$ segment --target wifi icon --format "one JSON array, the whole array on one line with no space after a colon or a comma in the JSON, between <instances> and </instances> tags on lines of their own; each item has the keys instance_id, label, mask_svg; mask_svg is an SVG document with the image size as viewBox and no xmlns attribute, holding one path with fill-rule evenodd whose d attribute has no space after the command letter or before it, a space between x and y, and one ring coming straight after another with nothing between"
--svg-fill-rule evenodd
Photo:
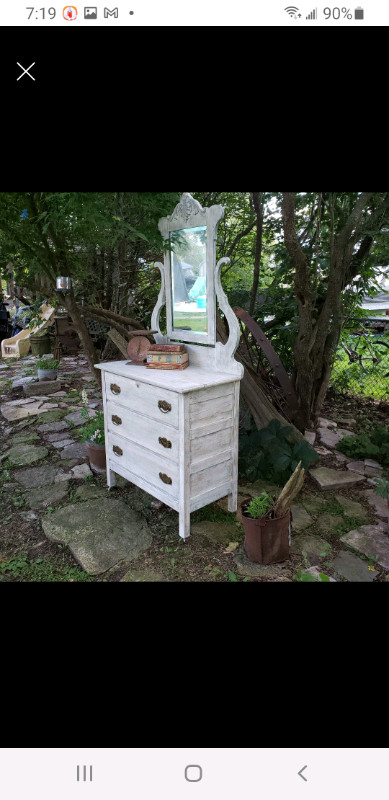
<instances>
[{"instance_id":1,"label":"wifi icon","mask_svg":"<svg viewBox=\"0 0 389 800\"><path fill-rule=\"evenodd\" d=\"M288 14L292 18L298 19L297 18L302 15L300 14L299 13L299 9L296 7L290 6L284 9Z\"/></svg>"}]
</instances>

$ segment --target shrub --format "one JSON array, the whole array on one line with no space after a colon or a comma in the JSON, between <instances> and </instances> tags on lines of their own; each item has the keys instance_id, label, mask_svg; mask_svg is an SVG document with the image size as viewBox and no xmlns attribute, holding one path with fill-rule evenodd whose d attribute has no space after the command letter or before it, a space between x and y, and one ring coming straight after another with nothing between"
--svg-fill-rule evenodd
<instances>
[{"instance_id":1,"label":"shrub","mask_svg":"<svg viewBox=\"0 0 389 800\"><path fill-rule=\"evenodd\" d=\"M249 479L254 481L262 477L282 484L286 482L301 460L302 467L306 470L318 460L319 456L306 440L295 441L293 428L289 426L282 426L279 420L272 420L266 428L250 432L242 432L240 439L240 469Z\"/></svg>"},{"instance_id":2,"label":"shrub","mask_svg":"<svg viewBox=\"0 0 389 800\"><path fill-rule=\"evenodd\" d=\"M373 457L381 463L389 465L389 427L385 426L376 426L371 432L352 435L347 435L337 444L337 449L349 456L357 459L361 459Z\"/></svg>"}]
</instances>

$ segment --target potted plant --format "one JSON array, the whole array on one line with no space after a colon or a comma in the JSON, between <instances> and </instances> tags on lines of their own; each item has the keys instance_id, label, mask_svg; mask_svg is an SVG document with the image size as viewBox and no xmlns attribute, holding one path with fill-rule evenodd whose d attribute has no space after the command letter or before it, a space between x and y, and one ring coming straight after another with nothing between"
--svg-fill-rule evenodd
<instances>
[{"instance_id":1,"label":"potted plant","mask_svg":"<svg viewBox=\"0 0 389 800\"><path fill-rule=\"evenodd\" d=\"M105 433L104 430L104 415L102 411L98 411L94 416L90 416L87 406L88 401L86 391L82 390L82 398L84 405L81 415L86 420L81 430L81 441L86 442L89 462L92 470L97 473L102 473L106 471Z\"/></svg>"},{"instance_id":2,"label":"potted plant","mask_svg":"<svg viewBox=\"0 0 389 800\"><path fill-rule=\"evenodd\" d=\"M41 358L36 360L36 366L38 370L38 377L39 381L55 381L57 378L59 364L60 362L53 358Z\"/></svg>"},{"instance_id":3,"label":"potted plant","mask_svg":"<svg viewBox=\"0 0 389 800\"><path fill-rule=\"evenodd\" d=\"M259 496L246 499L241 505L243 526L245 533L244 549L249 560L257 563L268 564L280 562L289 558L291 515L291 506L294 498L301 488L304 480L304 470L299 462L298 466L281 492L278 498L274 498L264 491Z\"/></svg>"}]
</instances>

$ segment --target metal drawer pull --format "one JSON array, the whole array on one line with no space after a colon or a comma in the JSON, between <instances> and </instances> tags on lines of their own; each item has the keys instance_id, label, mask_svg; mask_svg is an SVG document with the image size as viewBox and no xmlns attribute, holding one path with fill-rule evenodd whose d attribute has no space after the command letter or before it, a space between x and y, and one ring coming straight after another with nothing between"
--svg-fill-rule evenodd
<instances>
[{"instance_id":1,"label":"metal drawer pull","mask_svg":"<svg viewBox=\"0 0 389 800\"><path fill-rule=\"evenodd\" d=\"M159 437L159 439L158 440L161 445L166 448L171 448L172 446L172 442L163 437Z\"/></svg>"},{"instance_id":2,"label":"metal drawer pull","mask_svg":"<svg viewBox=\"0 0 389 800\"><path fill-rule=\"evenodd\" d=\"M118 385L114 384L111 384L110 387L112 393L116 395L120 394L121 393L121 389Z\"/></svg>"},{"instance_id":3,"label":"metal drawer pull","mask_svg":"<svg viewBox=\"0 0 389 800\"><path fill-rule=\"evenodd\" d=\"M159 475L160 479L166 484L172 484L172 479L168 476L167 475L160 472Z\"/></svg>"},{"instance_id":4,"label":"metal drawer pull","mask_svg":"<svg viewBox=\"0 0 389 800\"><path fill-rule=\"evenodd\" d=\"M170 412L172 408L171 404L170 404L165 401L159 401L158 404L158 406L162 413L166 413Z\"/></svg>"},{"instance_id":5,"label":"metal drawer pull","mask_svg":"<svg viewBox=\"0 0 389 800\"><path fill-rule=\"evenodd\" d=\"M112 415L112 421L114 425L120 425L122 424L122 420L119 416L115 415Z\"/></svg>"},{"instance_id":6,"label":"metal drawer pull","mask_svg":"<svg viewBox=\"0 0 389 800\"><path fill-rule=\"evenodd\" d=\"M123 451L119 446L115 445L113 447L113 452L118 455L121 456L123 455Z\"/></svg>"}]
</instances>

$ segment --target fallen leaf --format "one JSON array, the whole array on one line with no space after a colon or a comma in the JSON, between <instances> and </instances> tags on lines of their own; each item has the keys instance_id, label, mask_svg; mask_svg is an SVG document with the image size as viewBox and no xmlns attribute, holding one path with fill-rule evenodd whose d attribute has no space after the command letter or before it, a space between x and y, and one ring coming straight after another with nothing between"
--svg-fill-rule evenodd
<instances>
[{"instance_id":1,"label":"fallen leaf","mask_svg":"<svg viewBox=\"0 0 389 800\"><path fill-rule=\"evenodd\" d=\"M238 542L230 542L227 547L223 552L226 554L234 552L237 548L238 548L239 544Z\"/></svg>"}]
</instances>

